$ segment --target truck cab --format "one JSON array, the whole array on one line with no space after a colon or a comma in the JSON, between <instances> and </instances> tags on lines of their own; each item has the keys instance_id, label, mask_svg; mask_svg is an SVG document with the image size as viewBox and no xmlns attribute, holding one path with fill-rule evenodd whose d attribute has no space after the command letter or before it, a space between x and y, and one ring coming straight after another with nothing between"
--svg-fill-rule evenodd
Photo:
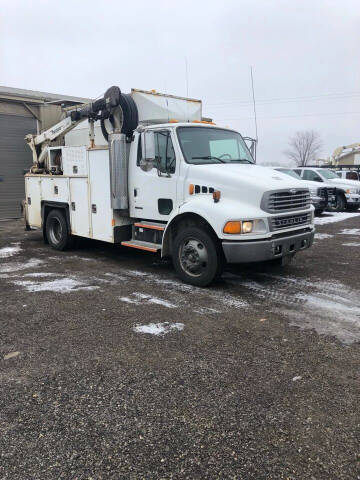
<instances>
[{"instance_id":1,"label":"truck cab","mask_svg":"<svg viewBox=\"0 0 360 480\"><path fill-rule=\"evenodd\" d=\"M108 139L94 135L88 147L80 130L66 136L64 146L50 147L42 168L28 174L26 180L26 212L28 225L42 227L45 241L56 249L67 249L73 236L82 236L120 244L124 247L158 253L163 257L171 257L177 273L185 282L199 286L209 285L215 278L220 276L226 263L244 263L274 260L285 264L298 252L311 247L314 236L314 209L310 202L309 189L299 180L256 164L241 134L234 130L218 126L198 118L190 118L184 113L185 121L172 120L167 122L143 121L129 133L109 132ZM140 119L146 116L140 99L135 94ZM189 107L185 101L177 112L199 107L192 103ZM164 115L169 117L169 104Z\"/></svg>"}]
</instances>

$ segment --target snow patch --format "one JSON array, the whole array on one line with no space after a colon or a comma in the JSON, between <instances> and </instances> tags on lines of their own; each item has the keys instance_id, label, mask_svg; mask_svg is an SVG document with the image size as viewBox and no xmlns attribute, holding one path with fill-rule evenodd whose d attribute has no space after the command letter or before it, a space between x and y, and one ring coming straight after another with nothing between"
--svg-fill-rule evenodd
<instances>
[{"instance_id":1,"label":"snow patch","mask_svg":"<svg viewBox=\"0 0 360 480\"><path fill-rule=\"evenodd\" d=\"M293 382L297 381L302 379L302 377L300 376L294 376L292 379Z\"/></svg>"},{"instance_id":2,"label":"snow patch","mask_svg":"<svg viewBox=\"0 0 360 480\"><path fill-rule=\"evenodd\" d=\"M20 246L20 243L14 243L10 244L15 246L4 247L0 249L0 258L7 258L12 256L18 253L22 250Z\"/></svg>"},{"instance_id":3,"label":"snow patch","mask_svg":"<svg viewBox=\"0 0 360 480\"><path fill-rule=\"evenodd\" d=\"M170 324L168 321L163 323L151 323L147 325L137 325L132 329L137 333L142 333L156 335L156 336L163 335L175 330L180 331L184 329L184 323L176 323Z\"/></svg>"},{"instance_id":4,"label":"snow patch","mask_svg":"<svg viewBox=\"0 0 360 480\"><path fill-rule=\"evenodd\" d=\"M140 305L140 304L149 303L158 305L163 306L167 308L177 308L177 305L171 303L166 300L146 294L138 292L135 292L131 294L131 295L136 298L124 297L120 297L120 300L126 303L130 303Z\"/></svg>"},{"instance_id":5,"label":"snow patch","mask_svg":"<svg viewBox=\"0 0 360 480\"><path fill-rule=\"evenodd\" d=\"M348 246L359 247L360 245L360 243L354 242L350 242L349 243L345 243L341 244L344 246Z\"/></svg>"},{"instance_id":6,"label":"snow patch","mask_svg":"<svg viewBox=\"0 0 360 480\"><path fill-rule=\"evenodd\" d=\"M349 212L335 212L330 214L330 213L323 217L316 217L313 222L317 225L322 225L347 220L360 215L360 211L359 213Z\"/></svg>"},{"instance_id":7,"label":"snow patch","mask_svg":"<svg viewBox=\"0 0 360 480\"><path fill-rule=\"evenodd\" d=\"M360 340L360 291L335 281L321 281L315 278L311 279L294 278L286 276L282 277L265 273L260 273L255 276L259 277L259 281L237 279L237 284L248 289L254 295L259 298L271 300L271 311L286 317L290 323L303 329L315 329L318 334L324 334L336 337L344 343L349 344ZM261 280L261 276L269 280Z\"/></svg>"},{"instance_id":8,"label":"snow patch","mask_svg":"<svg viewBox=\"0 0 360 480\"><path fill-rule=\"evenodd\" d=\"M315 235L315 239L320 240L328 238L332 238L334 235L323 233L316 233Z\"/></svg>"},{"instance_id":9,"label":"snow patch","mask_svg":"<svg viewBox=\"0 0 360 480\"><path fill-rule=\"evenodd\" d=\"M360 229L359 229L353 228L355 229L344 229L340 232L339 233L343 235L360 235Z\"/></svg>"},{"instance_id":10,"label":"snow patch","mask_svg":"<svg viewBox=\"0 0 360 480\"><path fill-rule=\"evenodd\" d=\"M30 292L49 291L62 293L66 293L81 290L94 290L100 287L94 286L89 286L84 283L74 279L70 278L61 278L63 279L48 281L30 281L32 280L14 281L13 284L20 286L25 287L26 290Z\"/></svg>"},{"instance_id":11,"label":"snow patch","mask_svg":"<svg viewBox=\"0 0 360 480\"><path fill-rule=\"evenodd\" d=\"M139 303L138 300L129 298L130 297L120 297L119 299L124 302L126 303L137 304Z\"/></svg>"},{"instance_id":12,"label":"snow patch","mask_svg":"<svg viewBox=\"0 0 360 480\"><path fill-rule=\"evenodd\" d=\"M23 263L19 262L7 263L0 265L0 273L9 273L31 268L35 268L43 264L44 262L45 261L35 258L33 258Z\"/></svg>"},{"instance_id":13,"label":"snow patch","mask_svg":"<svg viewBox=\"0 0 360 480\"><path fill-rule=\"evenodd\" d=\"M33 278L42 277L50 277L62 275L60 274L52 273L48 272L37 272L35 273L31 273L23 274L23 277L29 277Z\"/></svg>"},{"instance_id":14,"label":"snow patch","mask_svg":"<svg viewBox=\"0 0 360 480\"><path fill-rule=\"evenodd\" d=\"M220 313L220 311L213 308L207 307L200 307L194 310L195 313L204 314L216 314Z\"/></svg>"}]
</instances>

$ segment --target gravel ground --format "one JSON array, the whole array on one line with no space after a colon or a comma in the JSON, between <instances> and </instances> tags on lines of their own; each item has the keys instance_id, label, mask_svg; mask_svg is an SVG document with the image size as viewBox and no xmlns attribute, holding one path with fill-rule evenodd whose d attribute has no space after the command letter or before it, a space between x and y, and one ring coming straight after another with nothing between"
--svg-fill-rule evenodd
<instances>
[{"instance_id":1,"label":"gravel ground","mask_svg":"<svg viewBox=\"0 0 360 480\"><path fill-rule=\"evenodd\" d=\"M155 256L95 242L83 242L78 249L70 252L57 252L44 245L39 231L25 232L21 221L0 222L0 379L0 479L249 479L326 480L359 479L359 366L360 310L359 278L360 216L354 215L340 222L320 224L314 247L298 256L295 263L283 269L262 265L231 268L217 284L207 290L183 285L176 277L170 265Z\"/></svg>"}]
</instances>

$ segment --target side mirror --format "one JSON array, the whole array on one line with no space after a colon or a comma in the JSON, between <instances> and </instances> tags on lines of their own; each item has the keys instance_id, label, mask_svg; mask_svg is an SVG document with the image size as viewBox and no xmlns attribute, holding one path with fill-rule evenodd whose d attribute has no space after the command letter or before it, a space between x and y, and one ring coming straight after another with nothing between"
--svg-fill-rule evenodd
<instances>
[{"instance_id":1,"label":"side mirror","mask_svg":"<svg viewBox=\"0 0 360 480\"><path fill-rule=\"evenodd\" d=\"M153 131L144 131L141 135L142 159L140 165L143 170L148 171L153 168L153 163L155 160L155 137Z\"/></svg>"},{"instance_id":2,"label":"side mirror","mask_svg":"<svg viewBox=\"0 0 360 480\"><path fill-rule=\"evenodd\" d=\"M323 182L323 179L322 181L321 177L318 176L314 178L314 181L319 182Z\"/></svg>"}]
</instances>

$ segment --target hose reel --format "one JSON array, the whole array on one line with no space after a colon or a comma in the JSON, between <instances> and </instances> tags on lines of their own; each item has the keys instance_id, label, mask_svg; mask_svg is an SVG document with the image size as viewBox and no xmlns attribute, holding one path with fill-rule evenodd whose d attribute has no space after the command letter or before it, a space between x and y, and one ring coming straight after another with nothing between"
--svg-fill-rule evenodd
<instances>
[{"instance_id":1,"label":"hose reel","mask_svg":"<svg viewBox=\"0 0 360 480\"><path fill-rule=\"evenodd\" d=\"M138 125L138 111L135 102L130 94L122 94L119 87L113 85L105 93L103 97L87 105L80 109L71 112L71 120L78 121L84 118L88 118L91 123L100 119L102 133L107 142L110 134L116 132L125 134L130 137Z\"/></svg>"}]
</instances>

